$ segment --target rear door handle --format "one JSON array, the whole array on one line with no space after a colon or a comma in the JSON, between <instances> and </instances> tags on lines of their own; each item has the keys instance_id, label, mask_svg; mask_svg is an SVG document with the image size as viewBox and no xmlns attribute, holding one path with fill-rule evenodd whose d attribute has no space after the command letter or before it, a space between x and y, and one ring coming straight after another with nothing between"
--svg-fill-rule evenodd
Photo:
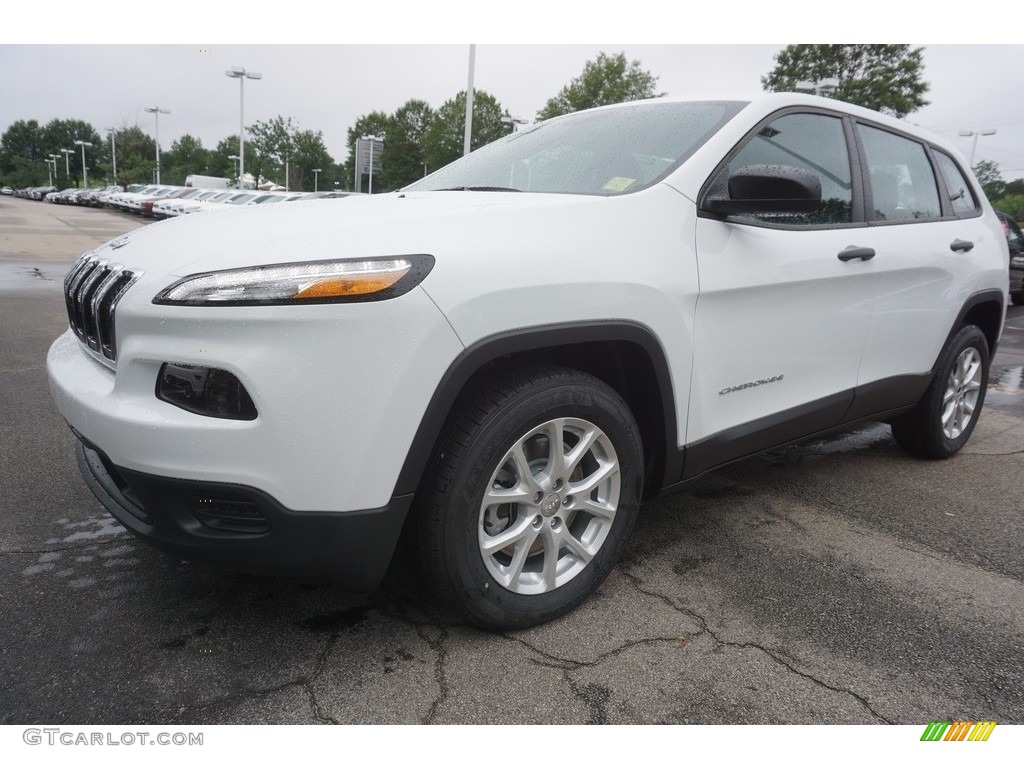
<instances>
[{"instance_id":1,"label":"rear door handle","mask_svg":"<svg viewBox=\"0 0 1024 768\"><path fill-rule=\"evenodd\" d=\"M844 262L856 259L860 259L863 261L867 261L873 258L876 254L875 249L868 247L849 246L843 250L838 254L838 258Z\"/></svg>"},{"instance_id":2,"label":"rear door handle","mask_svg":"<svg viewBox=\"0 0 1024 768\"><path fill-rule=\"evenodd\" d=\"M973 242L957 239L950 244L951 250L955 252L968 252L973 249L974 245Z\"/></svg>"}]
</instances>

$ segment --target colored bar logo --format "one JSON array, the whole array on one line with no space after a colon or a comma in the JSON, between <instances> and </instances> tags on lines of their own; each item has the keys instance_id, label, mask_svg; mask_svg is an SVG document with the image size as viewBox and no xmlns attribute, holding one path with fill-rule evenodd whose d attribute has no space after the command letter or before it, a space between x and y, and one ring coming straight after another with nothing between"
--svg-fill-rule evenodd
<instances>
[{"instance_id":1,"label":"colored bar logo","mask_svg":"<svg viewBox=\"0 0 1024 768\"><path fill-rule=\"evenodd\" d=\"M920 741L987 741L998 722L995 721L930 721L921 737Z\"/></svg>"}]
</instances>

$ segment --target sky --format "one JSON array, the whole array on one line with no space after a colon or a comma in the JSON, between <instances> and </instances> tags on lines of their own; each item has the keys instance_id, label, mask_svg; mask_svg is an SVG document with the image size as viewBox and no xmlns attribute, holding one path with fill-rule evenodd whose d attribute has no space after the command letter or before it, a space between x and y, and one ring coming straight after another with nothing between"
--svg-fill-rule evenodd
<instances>
[{"instance_id":1,"label":"sky","mask_svg":"<svg viewBox=\"0 0 1024 768\"><path fill-rule=\"evenodd\" d=\"M963 37L957 29L921 28L910 14L905 20L880 10L891 22L886 36L874 20L846 28L847 40L826 39L836 24L819 24L821 3L773 3L773 8L792 7L793 16L761 20L735 3L729 20L706 9L677 20L660 18L666 4L630 2L622 19L604 15L588 28L571 9L596 8L595 4L557 6L526 0L491 6L434 0L426 16L423 4L368 6L292 2L283 18L262 21L251 11L240 25L229 12L191 3L160 3L164 18L157 24L138 18L138 3L104 4L110 15L91 11L88 22L77 20L81 6L59 0L44 24L29 4L8 5L0 38L0 132L18 119L84 118L99 129L137 124L152 136L156 123L146 106L171 110L160 116L159 139L164 149L186 132L198 137L208 149L239 130L239 80L225 77L224 70L239 65L264 77L245 82L245 124L278 116L292 117L301 129L321 130L328 150L337 161L346 157L347 130L358 117L372 111L391 112L410 98L419 98L436 107L467 87L470 41L476 42L474 86L491 94L515 117L530 118L600 52L622 53L658 77L658 89L673 97L746 97L760 92L760 78L773 67L773 55L788 43L882 41L923 46L929 105L906 118L948 138L969 157L974 139L959 137L957 132L996 129L997 134L978 138L975 160L997 161L1006 180L1024 176L1024 45L1001 42L991 24L981 25L989 36L955 44L943 41ZM212 38L191 42L198 27ZM134 18L130 29L109 19ZM189 8L189 14L168 14L173 8ZM438 21L472 17L472 22ZM481 22L482 7L492 16ZM616 42L649 39L649 43Z\"/></svg>"}]
</instances>

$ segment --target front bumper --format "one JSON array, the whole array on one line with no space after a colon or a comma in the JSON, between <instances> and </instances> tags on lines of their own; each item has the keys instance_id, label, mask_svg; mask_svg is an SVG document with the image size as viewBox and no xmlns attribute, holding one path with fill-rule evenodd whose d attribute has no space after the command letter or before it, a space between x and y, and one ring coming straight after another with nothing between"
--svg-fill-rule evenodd
<instances>
[{"instance_id":1,"label":"front bumper","mask_svg":"<svg viewBox=\"0 0 1024 768\"><path fill-rule=\"evenodd\" d=\"M289 510L272 497L257 489L236 485L175 479L135 472L113 464L108 457L80 436L76 449L79 467L89 488L114 518L138 537L157 548L182 559L253 572L271 572L328 576L351 590L371 590L386 573L413 495L395 497L386 505L378 509L344 512L309 512Z\"/></svg>"}]
</instances>

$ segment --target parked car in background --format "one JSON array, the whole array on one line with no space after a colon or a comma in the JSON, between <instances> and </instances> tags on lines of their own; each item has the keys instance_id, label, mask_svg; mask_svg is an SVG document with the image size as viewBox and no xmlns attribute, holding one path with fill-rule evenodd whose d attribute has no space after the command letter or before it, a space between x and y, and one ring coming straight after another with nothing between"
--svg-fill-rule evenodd
<instances>
[{"instance_id":1,"label":"parked car in background","mask_svg":"<svg viewBox=\"0 0 1024 768\"><path fill-rule=\"evenodd\" d=\"M999 219L1002 224L1007 241L1010 258L1009 277L1009 291L1014 303L1018 305L1024 305L1024 234L1013 217L1001 211L996 211Z\"/></svg>"},{"instance_id":2,"label":"parked car in background","mask_svg":"<svg viewBox=\"0 0 1024 768\"><path fill-rule=\"evenodd\" d=\"M152 206L151 211L154 218L161 219L176 215L172 210L177 203L195 199L198 198L208 191L203 189L186 189L176 196L154 200Z\"/></svg>"},{"instance_id":3,"label":"parked car in background","mask_svg":"<svg viewBox=\"0 0 1024 768\"><path fill-rule=\"evenodd\" d=\"M46 201L56 204L69 204L72 196L78 192L78 188L68 188L63 190L50 193L45 197Z\"/></svg>"},{"instance_id":4,"label":"parked car in background","mask_svg":"<svg viewBox=\"0 0 1024 768\"><path fill-rule=\"evenodd\" d=\"M88 253L73 265L63 286L70 327L50 348L47 365L53 400L75 434L78 466L94 495L133 534L181 559L214 562L240 569L327 573L353 588L370 588L384 576L403 529L436 595L466 619L489 629L523 628L567 613L594 592L620 559L644 499L683 487L710 471L767 449L870 421L888 422L898 445L922 458L949 459L965 446L979 420L1007 306L1007 242L998 219L966 162L949 141L906 122L832 99L772 92L744 100L652 100L616 105L554 117L485 146L396 193L236 209L142 228Z\"/></svg>"},{"instance_id":5,"label":"parked car in background","mask_svg":"<svg viewBox=\"0 0 1024 768\"><path fill-rule=\"evenodd\" d=\"M202 194L191 200L174 205L170 207L169 211L171 215L176 215L197 213L217 206L228 199L237 195L239 190L227 190L223 191L215 190L207 190Z\"/></svg>"},{"instance_id":6,"label":"parked car in background","mask_svg":"<svg viewBox=\"0 0 1024 768\"><path fill-rule=\"evenodd\" d=\"M95 191L90 201L90 205L93 207L103 207L108 197L115 193L123 192L123 187L119 185L110 185Z\"/></svg>"},{"instance_id":7,"label":"parked car in background","mask_svg":"<svg viewBox=\"0 0 1024 768\"><path fill-rule=\"evenodd\" d=\"M14 191L11 187L7 186L3 186L0 190L0 195L9 196L13 196Z\"/></svg>"},{"instance_id":8,"label":"parked car in background","mask_svg":"<svg viewBox=\"0 0 1024 768\"><path fill-rule=\"evenodd\" d=\"M163 195L155 195L146 199L140 200L139 208L138 212L145 217L150 218L154 217L153 208L156 203L165 200L169 200L178 199L185 195L197 192L186 187L179 187L174 189Z\"/></svg>"}]
</instances>

